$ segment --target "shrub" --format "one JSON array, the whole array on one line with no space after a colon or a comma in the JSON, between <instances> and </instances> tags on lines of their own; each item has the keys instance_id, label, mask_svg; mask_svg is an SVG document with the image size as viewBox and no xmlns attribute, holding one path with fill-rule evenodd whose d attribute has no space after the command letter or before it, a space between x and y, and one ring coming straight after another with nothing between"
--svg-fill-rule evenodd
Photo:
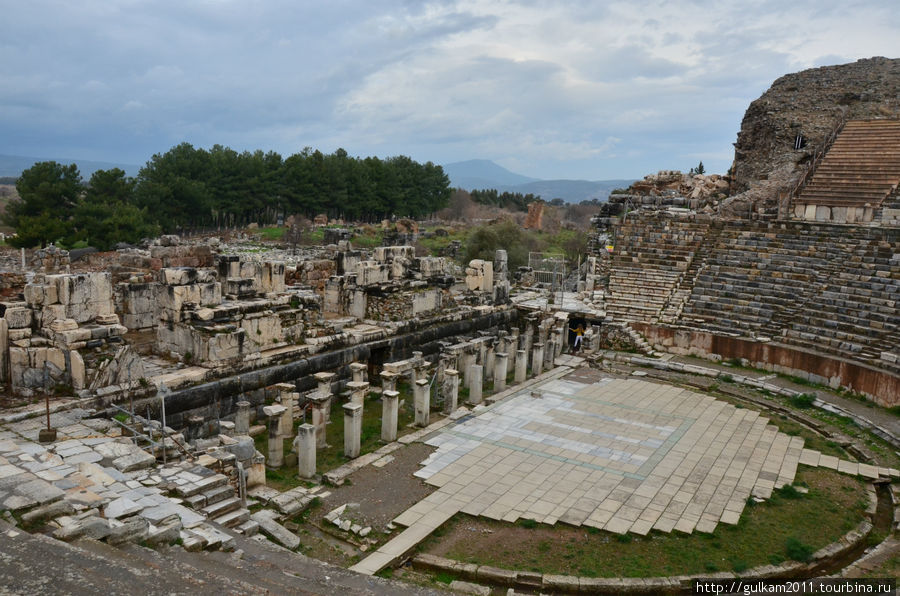
<instances>
[{"instance_id":1,"label":"shrub","mask_svg":"<svg viewBox=\"0 0 900 596\"><path fill-rule=\"evenodd\" d=\"M814 551L812 547L804 543L795 537L792 536L787 539L785 545L786 554L789 559L801 562L809 562Z\"/></svg>"},{"instance_id":2,"label":"shrub","mask_svg":"<svg viewBox=\"0 0 900 596\"><path fill-rule=\"evenodd\" d=\"M790 499L797 499L802 498L802 494L792 485L788 484L783 486L777 491L779 495L785 498Z\"/></svg>"},{"instance_id":3,"label":"shrub","mask_svg":"<svg viewBox=\"0 0 900 596\"><path fill-rule=\"evenodd\" d=\"M795 407L803 409L807 408L812 407L814 400L816 399L814 394L803 393L790 398L790 403Z\"/></svg>"}]
</instances>

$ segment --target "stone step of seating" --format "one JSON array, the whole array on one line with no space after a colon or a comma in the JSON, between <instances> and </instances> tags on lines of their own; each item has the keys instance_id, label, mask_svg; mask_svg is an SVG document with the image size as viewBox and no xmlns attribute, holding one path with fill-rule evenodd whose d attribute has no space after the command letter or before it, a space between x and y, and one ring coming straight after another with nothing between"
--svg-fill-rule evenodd
<instances>
[{"instance_id":1,"label":"stone step of seating","mask_svg":"<svg viewBox=\"0 0 900 596\"><path fill-rule=\"evenodd\" d=\"M211 505L218 502L235 496L235 489L229 484L223 484L201 494L205 497L205 506Z\"/></svg>"},{"instance_id":2,"label":"stone step of seating","mask_svg":"<svg viewBox=\"0 0 900 596\"><path fill-rule=\"evenodd\" d=\"M643 297L648 300L663 300L670 295L671 290L667 288L662 289L658 287L650 286L636 286L616 284L611 283L610 286L609 298L613 300L617 299L621 297L628 298L636 298Z\"/></svg>"},{"instance_id":3,"label":"stone step of seating","mask_svg":"<svg viewBox=\"0 0 900 596\"><path fill-rule=\"evenodd\" d=\"M678 271L673 271L667 274L661 274L657 271L648 269L642 274L634 270L613 270L610 274L610 280L620 280L631 283L639 282L657 284L666 284L673 283L679 276L682 273Z\"/></svg>"},{"instance_id":4,"label":"stone step of seating","mask_svg":"<svg viewBox=\"0 0 900 596\"><path fill-rule=\"evenodd\" d=\"M198 538L202 540L204 549L213 550L217 549L225 551L229 551L234 550L234 538L225 532L207 523L205 523L187 530L182 530L182 540L185 541L185 534L189 537Z\"/></svg>"},{"instance_id":5,"label":"stone step of seating","mask_svg":"<svg viewBox=\"0 0 900 596\"><path fill-rule=\"evenodd\" d=\"M884 299L878 297L856 296L851 292L843 293L836 296L831 291L827 295L823 292L813 304L818 307L839 312L843 310L865 313L879 320L892 319L896 317L896 307L897 301Z\"/></svg>"},{"instance_id":6,"label":"stone step of seating","mask_svg":"<svg viewBox=\"0 0 900 596\"><path fill-rule=\"evenodd\" d=\"M817 313L810 316L817 316L827 321L833 326L843 323L850 324L858 324L879 333L896 328L896 312L886 314L859 308L848 309L818 302L808 304L811 313Z\"/></svg>"},{"instance_id":7,"label":"stone step of seating","mask_svg":"<svg viewBox=\"0 0 900 596\"><path fill-rule=\"evenodd\" d=\"M244 508L238 508L212 519L212 521L224 527L233 528L250 521L250 513L248 509Z\"/></svg>"},{"instance_id":8,"label":"stone step of seating","mask_svg":"<svg viewBox=\"0 0 900 596\"><path fill-rule=\"evenodd\" d=\"M866 343L871 340L878 340L882 335L879 330L866 326L846 321L836 321L832 319L819 317L810 315L804 318L807 325L813 326L820 330L821 333L831 335L842 333L860 343Z\"/></svg>"},{"instance_id":9,"label":"stone step of seating","mask_svg":"<svg viewBox=\"0 0 900 596\"><path fill-rule=\"evenodd\" d=\"M240 524L234 528L235 531L247 537L251 537L259 533L259 523L252 520L248 520Z\"/></svg>"},{"instance_id":10,"label":"stone step of seating","mask_svg":"<svg viewBox=\"0 0 900 596\"><path fill-rule=\"evenodd\" d=\"M869 172L863 173L859 170L855 168L844 168L822 167L822 169L818 169L816 173L818 179L833 178L838 182L847 181L856 181L862 184L870 183L876 180L891 181L897 179L897 173L886 169L880 172Z\"/></svg>"},{"instance_id":11,"label":"stone step of seating","mask_svg":"<svg viewBox=\"0 0 900 596\"><path fill-rule=\"evenodd\" d=\"M869 202L873 205L881 203L887 195L886 189L863 189L856 187L850 187L844 188L834 185L826 186L813 186L806 189L798 202L803 203L810 203L818 205L820 200L827 200L832 199L836 201L846 202L863 203Z\"/></svg>"},{"instance_id":12,"label":"stone step of seating","mask_svg":"<svg viewBox=\"0 0 900 596\"><path fill-rule=\"evenodd\" d=\"M658 297L654 299L644 298L635 295L619 296L611 296L607 302L608 306L614 308L634 308L638 310L644 310L655 311L662 307L665 299Z\"/></svg>"},{"instance_id":13,"label":"stone step of seating","mask_svg":"<svg viewBox=\"0 0 900 596\"><path fill-rule=\"evenodd\" d=\"M828 354L856 361L865 361L872 358L863 355L862 350L859 346L854 346L848 350L847 344L832 345L817 339L805 339L789 336L785 336L781 338L784 343L800 347L812 352L823 354Z\"/></svg>"},{"instance_id":14,"label":"stone step of seating","mask_svg":"<svg viewBox=\"0 0 900 596\"><path fill-rule=\"evenodd\" d=\"M628 316L633 318L630 320L640 320L658 315L658 309L650 307L643 307L639 305L631 305L609 304L607 307L607 316Z\"/></svg>"},{"instance_id":15,"label":"stone step of seating","mask_svg":"<svg viewBox=\"0 0 900 596\"><path fill-rule=\"evenodd\" d=\"M180 497L185 498L207 491L227 483L228 478L221 474L216 474L211 476L207 476L195 481L176 486L175 491Z\"/></svg>"},{"instance_id":16,"label":"stone step of seating","mask_svg":"<svg viewBox=\"0 0 900 596\"><path fill-rule=\"evenodd\" d=\"M241 504L240 499L236 497L231 497L206 506L200 510L202 513L206 514L208 518L214 519L236 509L240 508Z\"/></svg>"}]
</instances>

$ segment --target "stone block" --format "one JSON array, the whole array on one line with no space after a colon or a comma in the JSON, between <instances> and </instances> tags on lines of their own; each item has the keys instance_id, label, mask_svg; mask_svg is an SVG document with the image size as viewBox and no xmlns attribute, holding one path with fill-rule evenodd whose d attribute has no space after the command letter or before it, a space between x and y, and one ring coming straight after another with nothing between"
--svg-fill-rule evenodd
<instances>
[{"instance_id":1,"label":"stone block","mask_svg":"<svg viewBox=\"0 0 900 596\"><path fill-rule=\"evenodd\" d=\"M415 315L437 311L442 308L442 300L443 294L441 290L435 289L414 293L412 299L412 314Z\"/></svg>"},{"instance_id":2,"label":"stone block","mask_svg":"<svg viewBox=\"0 0 900 596\"><path fill-rule=\"evenodd\" d=\"M25 307L14 307L12 308L7 308L4 314L4 316L10 329L18 329L31 327L33 320L33 313L32 309Z\"/></svg>"},{"instance_id":3,"label":"stone block","mask_svg":"<svg viewBox=\"0 0 900 596\"><path fill-rule=\"evenodd\" d=\"M108 521L95 515L83 518L77 518L63 524L61 527L54 531L53 536L59 540L70 541L80 538L92 538L98 540L105 538L111 533L111 528Z\"/></svg>"},{"instance_id":4,"label":"stone block","mask_svg":"<svg viewBox=\"0 0 900 596\"><path fill-rule=\"evenodd\" d=\"M300 543L299 537L288 530L276 521L276 515L274 511L264 509L251 514L251 519L259 525L259 530L265 535L274 541L291 550L296 549Z\"/></svg>"}]
</instances>

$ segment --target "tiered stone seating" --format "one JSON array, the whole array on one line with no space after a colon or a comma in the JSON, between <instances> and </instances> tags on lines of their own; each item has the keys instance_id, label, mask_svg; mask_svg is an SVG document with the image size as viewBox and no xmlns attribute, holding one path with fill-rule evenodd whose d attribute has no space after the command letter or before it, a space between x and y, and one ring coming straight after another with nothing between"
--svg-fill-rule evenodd
<instances>
[{"instance_id":1,"label":"tiered stone seating","mask_svg":"<svg viewBox=\"0 0 900 596\"><path fill-rule=\"evenodd\" d=\"M900 247L895 243L862 238L850 243L845 242L831 248L829 256L835 264L834 274L825 281L822 291L814 296L785 333L784 341L819 351L866 361L900 372L897 360L900 355L900 266Z\"/></svg>"},{"instance_id":2,"label":"tiered stone seating","mask_svg":"<svg viewBox=\"0 0 900 596\"><path fill-rule=\"evenodd\" d=\"M723 334L767 337L815 351L863 362L900 372L900 231L873 228L797 225L783 230L744 226L728 226L710 252L707 262L694 281L693 291L678 322Z\"/></svg>"},{"instance_id":3,"label":"tiered stone seating","mask_svg":"<svg viewBox=\"0 0 900 596\"><path fill-rule=\"evenodd\" d=\"M789 236L785 237L755 230L745 231L733 228L723 233L716 248L710 256L706 268L697 277L691 297L684 309L682 319L717 332L750 336L779 336L782 322L792 316L794 308L816 287L818 272L827 267L827 262L817 256L808 243Z\"/></svg>"},{"instance_id":4,"label":"tiered stone seating","mask_svg":"<svg viewBox=\"0 0 900 596\"><path fill-rule=\"evenodd\" d=\"M615 319L637 321L655 321L681 279L690 266L696 251L702 242L709 228L708 223L668 218L662 220L629 222L618 227L615 242L615 252L610 276L607 314Z\"/></svg>"},{"instance_id":5,"label":"tiered stone seating","mask_svg":"<svg viewBox=\"0 0 900 596\"><path fill-rule=\"evenodd\" d=\"M900 183L900 120L868 120L848 122L794 203L794 215L804 219L831 220L843 222L871 221L875 211L885 199Z\"/></svg>"}]
</instances>

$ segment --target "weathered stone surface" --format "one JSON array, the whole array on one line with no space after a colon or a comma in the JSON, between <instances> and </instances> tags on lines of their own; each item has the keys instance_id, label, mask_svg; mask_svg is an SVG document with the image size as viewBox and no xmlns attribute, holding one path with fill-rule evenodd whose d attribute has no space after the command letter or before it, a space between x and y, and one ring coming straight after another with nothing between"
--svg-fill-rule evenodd
<instances>
[{"instance_id":1,"label":"weathered stone surface","mask_svg":"<svg viewBox=\"0 0 900 596\"><path fill-rule=\"evenodd\" d=\"M107 540L111 544L137 543L146 539L149 534L149 524L147 520L141 517L131 517L121 523L123 524L111 527Z\"/></svg>"},{"instance_id":2,"label":"weathered stone surface","mask_svg":"<svg viewBox=\"0 0 900 596\"><path fill-rule=\"evenodd\" d=\"M130 454L115 459L112 464L116 469L122 472L128 472L137 470L147 468L155 464L156 458L152 455L142 450L137 450Z\"/></svg>"},{"instance_id":3,"label":"weathered stone surface","mask_svg":"<svg viewBox=\"0 0 900 596\"><path fill-rule=\"evenodd\" d=\"M251 514L251 519L258 524L261 532L271 539L285 547L292 550L296 549L300 543L300 538L288 530L276 521L276 514L269 510L262 510Z\"/></svg>"},{"instance_id":4,"label":"weathered stone surface","mask_svg":"<svg viewBox=\"0 0 900 596\"><path fill-rule=\"evenodd\" d=\"M93 515L91 516L61 521L61 527L53 532L53 536L58 539L68 541L83 537L97 539L102 539L109 535L111 531L108 521L102 518Z\"/></svg>"}]
</instances>

